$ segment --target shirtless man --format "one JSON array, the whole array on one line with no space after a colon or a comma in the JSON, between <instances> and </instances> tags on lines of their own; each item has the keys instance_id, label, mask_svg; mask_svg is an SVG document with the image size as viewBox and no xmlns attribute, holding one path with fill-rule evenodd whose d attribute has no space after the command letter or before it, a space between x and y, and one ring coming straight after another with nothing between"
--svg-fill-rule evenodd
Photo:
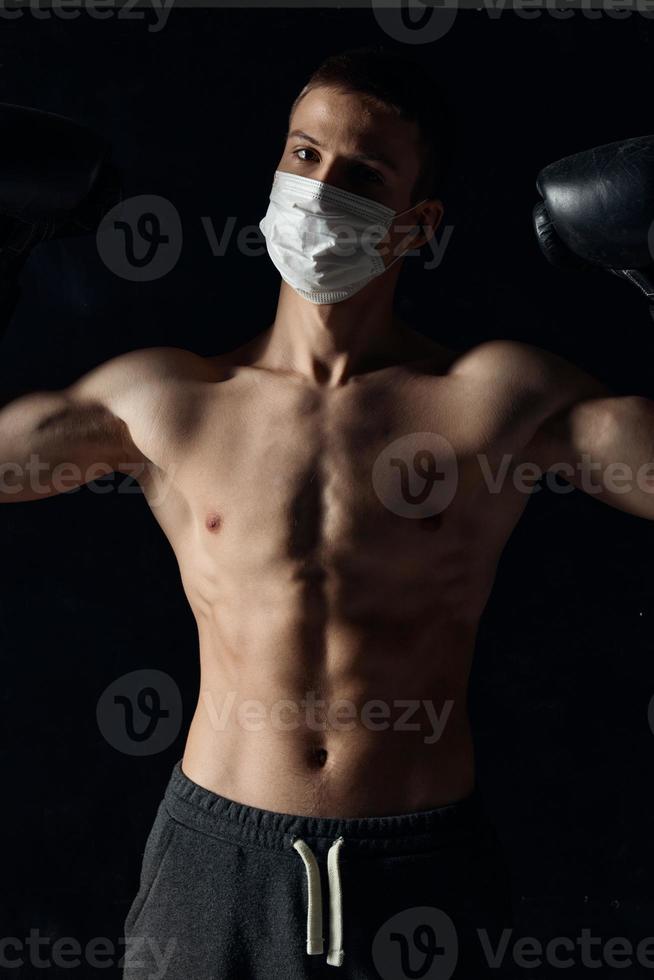
<instances>
[{"instance_id":1,"label":"shirtless man","mask_svg":"<svg viewBox=\"0 0 654 980\"><path fill-rule=\"evenodd\" d=\"M271 257L283 276L273 325L239 350L208 358L174 347L136 350L101 365L64 390L31 394L6 405L0 414L0 459L25 465L32 453L49 466L40 483L60 464L74 462L83 476L66 488L113 471L138 473L140 485L175 553L199 631L201 690L182 761L176 766L147 843L139 891L125 925L127 938L144 937L138 953L124 968L129 980L156 974L155 946L167 947L166 976L179 980L289 980L337 975L348 978L479 977L483 964L478 931L509 924L509 901L502 855L479 800L466 695L476 634L503 547L529 499L520 464L570 463L581 486L577 462L585 452L603 466L616 459L635 468L647 461L654 430L654 404L639 397L614 397L601 384L559 357L523 344L497 339L460 355L417 334L393 314L393 296L404 253L430 241L441 219L439 133L429 129L425 108L432 100L419 70L389 56L358 53L329 59L308 83L293 108L268 212L262 225ZM334 216L355 230L379 222L390 229L372 240L383 265L364 247L339 260L327 245ZM654 500L643 489L617 493L607 485L598 494L611 504L652 519ZM2 501L39 500L45 493L5 476ZM488 487L508 453L511 462L501 486Z\"/></svg>"}]
</instances>

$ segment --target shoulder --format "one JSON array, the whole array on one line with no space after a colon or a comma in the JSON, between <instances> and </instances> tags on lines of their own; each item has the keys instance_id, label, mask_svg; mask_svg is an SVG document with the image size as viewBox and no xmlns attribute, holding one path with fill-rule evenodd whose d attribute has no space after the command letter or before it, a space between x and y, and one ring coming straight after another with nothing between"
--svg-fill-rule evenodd
<instances>
[{"instance_id":1,"label":"shoulder","mask_svg":"<svg viewBox=\"0 0 654 980\"><path fill-rule=\"evenodd\" d=\"M98 382L119 381L124 384L171 380L212 380L216 374L216 368L212 366L210 359L181 348L160 346L136 349L113 357L88 371L75 385L92 384Z\"/></svg>"},{"instance_id":2,"label":"shoulder","mask_svg":"<svg viewBox=\"0 0 654 980\"><path fill-rule=\"evenodd\" d=\"M216 368L211 366L210 360L185 349L172 347L154 347L138 349L118 355L91 369L70 387L71 393L80 394L99 395L105 391L137 385L148 385L177 380L213 380L216 375Z\"/></svg>"},{"instance_id":3,"label":"shoulder","mask_svg":"<svg viewBox=\"0 0 654 980\"><path fill-rule=\"evenodd\" d=\"M460 355L453 365L449 374L459 377L465 377L481 382L492 382L493 387L528 397L542 398L558 407L580 399L599 397L609 394L609 389L597 379L562 356L533 345L515 341L499 339L485 342Z\"/></svg>"},{"instance_id":4,"label":"shoulder","mask_svg":"<svg viewBox=\"0 0 654 980\"><path fill-rule=\"evenodd\" d=\"M484 342L458 355L454 361L450 370L451 374L461 376L465 375L472 378L493 376L497 380L517 381L521 384L546 384L566 367L573 368L565 360L539 347L512 340L498 339Z\"/></svg>"}]
</instances>

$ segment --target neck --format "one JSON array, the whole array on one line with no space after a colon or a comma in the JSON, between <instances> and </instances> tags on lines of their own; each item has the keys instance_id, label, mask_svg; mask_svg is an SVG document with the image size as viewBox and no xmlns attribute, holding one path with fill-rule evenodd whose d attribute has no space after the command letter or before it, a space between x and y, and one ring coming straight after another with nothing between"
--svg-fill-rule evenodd
<instances>
[{"instance_id":1,"label":"neck","mask_svg":"<svg viewBox=\"0 0 654 980\"><path fill-rule=\"evenodd\" d=\"M299 374L321 386L336 387L344 384L351 376L384 359L394 349L401 327L392 310L393 288L377 281L347 300L334 304L317 305L304 300L286 283L282 281L275 319L266 336L260 362L272 368L287 370Z\"/></svg>"}]
</instances>

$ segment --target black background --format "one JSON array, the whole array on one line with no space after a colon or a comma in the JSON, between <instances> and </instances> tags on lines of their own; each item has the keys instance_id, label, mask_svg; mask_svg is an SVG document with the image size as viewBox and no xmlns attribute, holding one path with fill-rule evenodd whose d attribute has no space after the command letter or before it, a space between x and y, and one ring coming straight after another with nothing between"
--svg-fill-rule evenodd
<instances>
[{"instance_id":1,"label":"black background","mask_svg":"<svg viewBox=\"0 0 654 980\"><path fill-rule=\"evenodd\" d=\"M375 40L395 46L369 10L174 10L164 30L151 33L146 20L22 19L0 23L0 101L33 106L82 120L110 139L130 193L159 193L172 201L183 219L185 248L173 273L149 284L115 278L101 263L90 239L49 243L36 250L23 276L24 296L1 346L0 380L3 392L61 387L106 358L140 346L175 345L209 355L228 349L271 323L279 280L267 257L245 257L232 245L224 257L212 256L200 218L254 225L264 213L290 103L312 68L328 53ZM32 928L48 936L117 937L137 885L142 847L192 714L198 681L197 635L172 552L140 494L93 494L86 488L61 497L0 508L2 704L2 793L0 935L26 937ZM653 689L653 524L616 511L577 491L566 496L545 491L535 496L508 544L480 633L471 697L481 788L511 858L521 935L577 937L584 925L605 938L654 936L652 801L653 736L647 721ZM568 19L460 11L450 31L436 43L405 46L441 79L458 120L460 139L444 220L455 228L443 264L431 273L407 262L398 296L404 312L422 331L458 349L492 337L509 337L540 345L567 357L620 392L654 395L652 323L638 293L610 276L557 273L540 257L530 224L536 172L547 162L586 147L653 131L654 21L637 15L621 21L578 12ZM164 752L143 759L119 753L100 735L96 705L108 683L140 667L167 671L183 691L184 725L177 742ZM651 975L635 966L614 975ZM51 975L26 967L14 976Z\"/></svg>"}]
</instances>

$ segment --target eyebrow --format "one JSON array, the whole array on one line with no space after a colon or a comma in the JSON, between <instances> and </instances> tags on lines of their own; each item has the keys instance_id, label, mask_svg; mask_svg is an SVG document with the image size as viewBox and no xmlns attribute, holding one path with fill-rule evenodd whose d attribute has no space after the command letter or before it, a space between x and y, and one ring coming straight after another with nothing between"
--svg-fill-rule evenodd
<instances>
[{"instance_id":1,"label":"eyebrow","mask_svg":"<svg viewBox=\"0 0 654 980\"><path fill-rule=\"evenodd\" d=\"M356 154L350 155L350 159L357 161L364 162L368 161L380 163L396 174L398 173L397 165L386 156L373 149L368 151ZM321 143L313 137L301 130L295 129L287 133L287 140L296 137L304 140L318 147L322 147Z\"/></svg>"}]
</instances>

